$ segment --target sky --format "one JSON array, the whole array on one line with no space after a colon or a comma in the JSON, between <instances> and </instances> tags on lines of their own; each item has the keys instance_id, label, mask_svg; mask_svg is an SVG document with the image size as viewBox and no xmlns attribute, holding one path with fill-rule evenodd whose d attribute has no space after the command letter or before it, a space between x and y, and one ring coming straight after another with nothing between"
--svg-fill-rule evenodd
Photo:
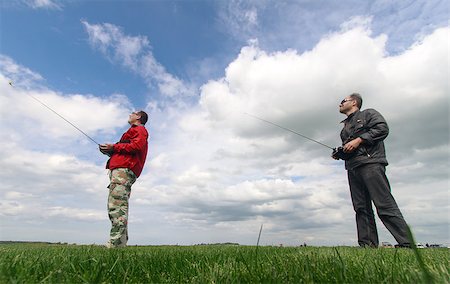
<instances>
[{"instance_id":1,"label":"sky","mask_svg":"<svg viewBox=\"0 0 450 284\"><path fill-rule=\"evenodd\" d=\"M331 159L330 149L251 117L249 113L296 131L332 147L339 146L343 115L338 112L339 101L353 92L361 93L364 101L362 109L375 108L388 122L390 133L385 142L389 164L387 171L393 194L418 243L449 245L450 241L449 164L449 80L449 9L446 1L324 0L260 0L114 1L0 0L0 165L0 240L64 242L82 244L105 244L108 239L110 225L106 209L109 181L105 164L107 159L92 141L32 98L36 97L100 143L115 143L128 128L128 113L143 109L150 117L146 126L150 134L149 150L144 171L132 188L129 221L129 245L186 245L230 242L255 246L262 225L260 244L297 246L303 244L320 246L357 245L355 218L343 162ZM380 242L396 242L377 217Z\"/></svg>"}]
</instances>

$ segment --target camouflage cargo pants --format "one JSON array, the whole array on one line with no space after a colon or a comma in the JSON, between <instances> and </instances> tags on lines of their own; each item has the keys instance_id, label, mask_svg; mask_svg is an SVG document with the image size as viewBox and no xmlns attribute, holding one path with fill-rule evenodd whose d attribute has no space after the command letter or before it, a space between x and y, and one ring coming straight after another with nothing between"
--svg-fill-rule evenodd
<instances>
[{"instance_id":1,"label":"camouflage cargo pants","mask_svg":"<svg viewBox=\"0 0 450 284\"><path fill-rule=\"evenodd\" d=\"M110 171L110 178L108 204L108 213L112 225L110 233L110 240L108 244L109 247L121 247L126 246L128 239L127 222L128 224L128 204L132 185L136 180L136 176L130 169L124 168L118 168Z\"/></svg>"}]
</instances>

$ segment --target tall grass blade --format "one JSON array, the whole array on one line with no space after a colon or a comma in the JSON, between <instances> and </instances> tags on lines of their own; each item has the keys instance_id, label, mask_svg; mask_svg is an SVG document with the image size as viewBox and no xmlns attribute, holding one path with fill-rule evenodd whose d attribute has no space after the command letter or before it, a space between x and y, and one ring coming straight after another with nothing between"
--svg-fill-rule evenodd
<instances>
[{"instance_id":1,"label":"tall grass blade","mask_svg":"<svg viewBox=\"0 0 450 284\"><path fill-rule=\"evenodd\" d=\"M263 224L261 224L261 225L258 237L257 244L257 248L259 245L260 239L263 227Z\"/></svg>"},{"instance_id":2,"label":"tall grass blade","mask_svg":"<svg viewBox=\"0 0 450 284\"><path fill-rule=\"evenodd\" d=\"M423 275L424 281L426 283L434 283L434 281L433 277L430 272L429 272L417 247L416 244L413 234L409 226L407 226L408 237L410 241L411 247L413 250L420 267Z\"/></svg>"},{"instance_id":3,"label":"tall grass blade","mask_svg":"<svg viewBox=\"0 0 450 284\"><path fill-rule=\"evenodd\" d=\"M346 267L345 269L345 264L337 248L338 247L334 247L335 250L337 254L341 264L341 277L342 277L341 281L345 282L346 276L346 271L345 273Z\"/></svg>"},{"instance_id":4,"label":"tall grass blade","mask_svg":"<svg viewBox=\"0 0 450 284\"><path fill-rule=\"evenodd\" d=\"M257 242L255 253L255 262L257 266L258 263L258 251L260 239L263 227L263 225L262 223L260 228L258 237Z\"/></svg>"}]
</instances>

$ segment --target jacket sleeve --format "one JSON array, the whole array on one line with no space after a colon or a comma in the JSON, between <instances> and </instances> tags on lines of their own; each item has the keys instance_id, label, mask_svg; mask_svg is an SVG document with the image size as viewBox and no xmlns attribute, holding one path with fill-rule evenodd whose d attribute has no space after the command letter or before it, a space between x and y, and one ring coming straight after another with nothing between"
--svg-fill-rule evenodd
<instances>
[{"instance_id":1,"label":"jacket sleeve","mask_svg":"<svg viewBox=\"0 0 450 284\"><path fill-rule=\"evenodd\" d=\"M114 144L114 152L116 153L127 154L133 154L140 151L144 149L148 139L148 134L144 126L138 126L133 129L133 133L131 133L130 142L128 143L120 143Z\"/></svg>"},{"instance_id":2,"label":"jacket sleeve","mask_svg":"<svg viewBox=\"0 0 450 284\"><path fill-rule=\"evenodd\" d=\"M384 118L380 113L373 109L367 109L366 120L366 131L362 134L358 136L364 140L364 144L372 145L378 142L384 140L388 136L389 132L389 128Z\"/></svg>"}]
</instances>

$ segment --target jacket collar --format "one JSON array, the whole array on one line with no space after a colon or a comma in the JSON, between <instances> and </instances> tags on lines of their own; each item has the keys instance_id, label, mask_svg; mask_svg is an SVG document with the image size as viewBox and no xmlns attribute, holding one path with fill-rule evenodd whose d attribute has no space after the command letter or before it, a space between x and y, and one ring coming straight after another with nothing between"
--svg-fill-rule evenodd
<instances>
[{"instance_id":1,"label":"jacket collar","mask_svg":"<svg viewBox=\"0 0 450 284\"><path fill-rule=\"evenodd\" d=\"M348 121L354 116L358 113L360 112L359 108L358 110L352 113L345 119L340 122L340 123L344 123Z\"/></svg>"}]
</instances>

